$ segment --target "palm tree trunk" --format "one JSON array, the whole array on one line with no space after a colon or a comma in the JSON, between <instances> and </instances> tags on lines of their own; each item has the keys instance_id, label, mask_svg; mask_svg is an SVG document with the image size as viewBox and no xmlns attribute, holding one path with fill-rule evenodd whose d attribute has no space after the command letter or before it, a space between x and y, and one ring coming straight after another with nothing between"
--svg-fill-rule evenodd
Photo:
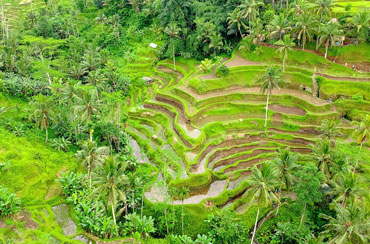
<instances>
[{"instance_id":1,"label":"palm tree trunk","mask_svg":"<svg viewBox=\"0 0 370 244\"><path fill-rule=\"evenodd\" d=\"M45 126L46 136L45 142L49 141L48 140L48 128L49 127Z\"/></svg>"},{"instance_id":2,"label":"palm tree trunk","mask_svg":"<svg viewBox=\"0 0 370 244\"><path fill-rule=\"evenodd\" d=\"M175 46L174 40L173 38L172 42L173 48L173 58L174 70L176 71L175 54L175 48L174 44Z\"/></svg>"},{"instance_id":3,"label":"palm tree trunk","mask_svg":"<svg viewBox=\"0 0 370 244\"><path fill-rule=\"evenodd\" d=\"M304 219L306 207L306 203L305 202L303 212L300 220L299 229L300 230L302 224Z\"/></svg>"},{"instance_id":4,"label":"palm tree trunk","mask_svg":"<svg viewBox=\"0 0 370 244\"><path fill-rule=\"evenodd\" d=\"M325 59L327 59L327 55L328 51L329 41L327 41L325 45Z\"/></svg>"},{"instance_id":5,"label":"palm tree trunk","mask_svg":"<svg viewBox=\"0 0 370 244\"><path fill-rule=\"evenodd\" d=\"M267 123L268 113L268 109L269 97L270 93L267 94L266 108L265 123L265 127L267 127Z\"/></svg>"},{"instance_id":6,"label":"palm tree trunk","mask_svg":"<svg viewBox=\"0 0 370 244\"><path fill-rule=\"evenodd\" d=\"M280 185L279 190L279 204L277 204L277 211L275 216L277 216L279 211L281 198L282 190L282 185Z\"/></svg>"},{"instance_id":7,"label":"palm tree trunk","mask_svg":"<svg viewBox=\"0 0 370 244\"><path fill-rule=\"evenodd\" d=\"M285 72L285 64L286 60L286 56L284 53L283 62L283 72Z\"/></svg>"},{"instance_id":8,"label":"palm tree trunk","mask_svg":"<svg viewBox=\"0 0 370 244\"><path fill-rule=\"evenodd\" d=\"M113 203L111 206L111 208L114 222L115 226L116 225L116 221L115 212L113 207Z\"/></svg>"},{"instance_id":9,"label":"palm tree trunk","mask_svg":"<svg viewBox=\"0 0 370 244\"><path fill-rule=\"evenodd\" d=\"M256 229L258 221L259 213L260 209L258 207L258 209L255 222L254 228L251 240L251 244L255 243L253 242L254 240Z\"/></svg>"}]
</instances>

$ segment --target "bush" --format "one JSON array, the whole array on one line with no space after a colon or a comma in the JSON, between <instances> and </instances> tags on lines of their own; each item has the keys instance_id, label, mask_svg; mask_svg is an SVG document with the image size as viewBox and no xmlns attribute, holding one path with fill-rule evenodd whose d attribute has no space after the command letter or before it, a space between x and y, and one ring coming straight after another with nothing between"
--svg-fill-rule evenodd
<instances>
[{"instance_id":1,"label":"bush","mask_svg":"<svg viewBox=\"0 0 370 244\"><path fill-rule=\"evenodd\" d=\"M40 94L44 95L48 95L51 93L49 87L48 89L49 83L38 80L33 79L12 74L7 74L3 81L2 82L2 90L5 92L9 93L14 96L19 97L31 97Z\"/></svg>"},{"instance_id":2,"label":"bush","mask_svg":"<svg viewBox=\"0 0 370 244\"><path fill-rule=\"evenodd\" d=\"M64 172L66 173L62 173L62 177L59 179L58 180L62 185L62 187L64 195L69 196L73 196L71 195L83 189L81 184L82 176L73 172Z\"/></svg>"},{"instance_id":3,"label":"bush","mask_svg":"<svg viewBox=\"0 0 370 244\"><path fill-rule=\"evenodd\" d=\"M155 232L156 230L154 226L154 221L152 217L150 215L149 217L145 216L141 217L139 216L135 213L132 214L127 214L129 215L125 216L126 221L124 225L124 226L128 235L132 235L135 233L140 233L140 236L144 239L148 238L150 234Z\"/></svg>"},{"instance_id":4,"label":"bush","mask_svg":"<svg viewBox=\"0 0 370 244\"><path fill-rule=\"evenodd\" d=\"M20 201L15 195L15 194L9 192L8 189L0 186L0 216L8 216L16 213L20 211L20 205L21 205Z\"/></svg>"},{"instance_id":5,"label":"bush","mask_svg":"<svg viewBox=\"0 0 370 244\"><path fill-rule=\"evenodd\" d=\"M356 93L358 94L353 95L352 98L354 100L360 102L362 102L364 99L362 94Z\"/></svg>"},{"instance_id":6,"label":"bush","mask_svg":"<svg viewBox=\"0 0 370 244\"><path fill-rule=\"evenodd\" d=\"M229 68L225 65L221 65L220 67L216 69L215 75L218 77L222 77L227 76L230 72Z\"/></svg>"}]
</instances>

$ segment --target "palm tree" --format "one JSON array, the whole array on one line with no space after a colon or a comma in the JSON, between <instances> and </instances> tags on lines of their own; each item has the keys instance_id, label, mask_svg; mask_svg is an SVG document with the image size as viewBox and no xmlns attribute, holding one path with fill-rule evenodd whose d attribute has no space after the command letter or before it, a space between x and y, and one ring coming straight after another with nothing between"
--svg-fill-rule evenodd
<instances>
[{"instance_id":1,"label":"palm tree","mask_svg":"<svg viewBox=\"0 0 370 244\"><path fill-rule=\"evenodd\" d=\"M370 234L369 236L370 223L368 219L367 212L364 208L360 202L354 201L349 207L345 208L336 205L336 217L329 216L324 214L319 215L330 223L323 226L324 231L319 235L324 236L330 234L331 238L328 242L328 244L338 244L355 243L364 244L370 242Z\"/></svg>"},{"instance_id":2,"label":"palm tree","mask_svg":"<svg viewBox=\"0 0 370 244\"><path fill-rule=\"evenodd\" d=\"M350 167L346 167L344 170L335 176L331 183L333 190L331 194L336 196L336 202L340 202L342 207L346 207L346 202L350 199L353 201L365 195L366 195L366 190L362 186L363 180L360 175L356 173L354 168Z\"/></svg>"},{"instance_id":3,"label":"palm tree","mask_svg":"<svg viewBox=\"0 0 370 244\"><path fill-rule=\"evenodd\" d=\"M353 132L352 137L355 138L356 138L358 144L360 144L360 152L362 148L364 142L368 142L370 137L370 115L366 115L365 120L359 123L360 122L354 121L353 124L359 127Z\"/></svg>"},{"instance_id":4,"label":"palm tree","mask_svg":"<svg viewBox=\"0 0 370 244\"><path fill-rule=\"evenodd\" d=\"M77 80L79 80L85 75L87 71L86 70L84 66L83 68L83 66L79 64L75 64L71 66L70 69L69 73L71 77Z\"/></svg>"},{"instance_id":5,"label":"palm tree","mask_svg":"<svg viewBox=\"0 0 370 244\"><path fill-rule=\"evenodd\" d=\"M363 30L368 28L370 23L370 13L368 10L364 10L364 11L357 13L356 14L353 18L352 20L354 25L356 26L357 30L357 40L359 40L361 36L361 34Z\"/></svg>"},{"instance_id":6,"label":"palm tree","mask_svg":"<svg viewBox=\"0 0 370 244\"><path fill-rule=\"evenodd\" d=\"M89 90L85 90L82 97L77 96L76 98L78 104L74 106L74 109L75 113L79 113L81 117L82 120L86 120L90 123L92 116L93 115L99 112L100 106L101 104L99 99L98 98L98 94L96 89L91 89Z\"/></svg>"},{"instance_id":7,"label":"palm tree","mask_svg":"<svg viewBox=\"0 0 370 244\"><path fill-rule=\"evenodd\" d=\"M265 40L266 36L266 31L262 22L261 19L257 18L256 21L252 22L253 29L250 31L250 35L252 39L254 44L258 44L261 42Z\"/></svg>"},{"instance_id":8,"label":"palm tree","mask_svg":"<svg viewBox=\"0 0 370 244\"><path fill-rule=\"evenodd\" d=\"M341 134L339 128L338 130L338 125L336 121L334 120L324 120L321 125L321 126L320 130L323 137L324 138L328 138L330 142L334 136L335 138Z\"/></svg>"},{"instance_id":9,"label":"palm tree","mask_svg":"<svg viewBox=\"0 0 370 244\"><path fill-rule=\"evenodd\" d=\"M63 87L61 91L62 101L66 102L68 104L73 104L76 99L78 92L78 88L81 84L82 83L74 80L68 80L64 87Z\"/></svg>"},{"instance_id":10,"label":"palm tree","mask_svg":"<svg viewBox=\"0 0 370 244\"><path fill-rule=\"evenodd\" d=\"M302 47L303 51L305 49L305 45L307 41L311 41L312 39L312 35L313 29L315 25L316 20L315 19L311 14L302 14L304 15L299 15L299 16L296 23L295 31L297 34L299 42L300 41L302 41Z\"/></svg>"},{"instance_id":11,"label":"palm tree","mask_svg":"<svg viewBox=\"0 0 370 244\"><path fill-rule=\"evenodd\" d=\"M280 202L282 188L283 184L286 188L287 192L289 192L294 178L293 171L296 169L297 165L296 163L298 159L298 155L291 153L289 149L278 149L277 157L273 160L273 164L277 171L278 178L280 179L279 196L279 200ZM277 213L278 215L279 208L278 206L276 215Z\"/></svg>"},{"instance_id":12,"label":"palm tree","mask_svg":"<svg viewBox=\"0 0 370 244\"><path fill-rule=\"evenodd\" d=\"M281 47L277 50L283 55L283 72L285 72L285 65L286 59L288 56L288 52L295 46L294 39L292 40L290 37L290 35L285 35L283 39L284 40L280 40L274 44L276 44L277 45Z\"/></svg>"},{"instance_id":13,"label":"palm tree","mask_svg":"<svg viewBox=\"0 0 370 244\"><path fill-rule=\"evenodd\" d=\"M323 174L327 176L331 176L331 172L330 168L332 163L332 155L331 144L328 138L322 140L318 140L317 144L315 145L310 144L310 148L312 151L312 156L315 162L316 162L319 169Z\"/></svg>"},{"instance_id":14,"label":"palm tree","mask_svg":"<svg viewBox=\"0 0 370 244\"><path fill-rule=\"evenodd\" d=\"M164 29L165 33L170 36L172 40L173 58L174 70L176 71L175 54L175 38L178 38L179 36L180 28L178 28L176 23L172 23Z\"/></svg>"},{"instance_id":15,"label":"palm tree","mask_svg":"<svg viewBox=\"0 0 370 244\"><path fill-rule=\"evenodd\" d=\"M331 13L332 0L316 0L314 4L314 12L318 14L320 16L319 21L319 25L318 32L320 35L321 31L321 27L323 16L328 15ZM319 35L317 35L316 44L316 51L318 50L319 46Z\"/></svg>"},{"instance_id":16,"label":"palm tree","mask_svg":"<svg viewBox=\"0 0 370 244\"><path fill-rule=\"evenodd\" d=\"M241 31L241 28L247 29L247 27L245 23L244 24L243 12L239 9L241 8L235 8L233 12L229 13L227 18L228 22L228 28L229 30L233 28L234 25L236 25L238 30L241 37L243 37L243 35Z\"/></svg>"},{"instance_id":17,"label":"palm tree","mask_svg":"<svg viewBox=\"0 0 370 244\"><path fill-rule=\"evenodd\" d=\"M216 51L219 50L221 50L223 46L223 38L219 35L214 35L210 37L209 49L213 49L214 51L214 55L216 55Z\"/></svg>"},{"instance_id":18,"label":"palm tree","mask_svg":"<svg viewBox=\"0 0 370 244\"><path fill-rule=\"evenodd\" d=\"M108 212L111 211L113 218L115 225L116 223L116 216L119 217L127 207L125 191L122 189L129 184L129 179L125 173L125 169L126 167L125 163L118 161L116 157L111 156L105 159L104 164L101 165L93 172L94 176L94 186L96 187L93 192L102 195L107 198L106 204ZM123 207L116 213L118 205L120 201L123 202Z\"/></svg>"},{"instance_id":19,"label":"palm tree","mask_svg":"<svg viewBox=\"0 0 370 244\"><path fill-rule=\"evenodd\" d=\"M92 178L91 173L93 169L94 168L98 165L99 165L103 162L105 157L109 155L109 149L106 147L98 147L97 142L91 140L87 140L82 144L80 149L76 154L76 158L82 163L83 167L84 167L88 168L89 188L91 189L92 182Z\"/></svg>"},{"instance_id":20,"label":"palm tree","mask_svg":"<svg viewBox=\"0 0 370 244\"><path fill-rule=\"evenodd\" d=\"M275 15L269 25L266 26L266 29L270 32L270 36L279 40L280 39L282 39L283 35L287 34L290 30L291 29L289 20L286 18L284 14L279 14L281 15Z\"/></svg>"},{"instance_id":21,"label":"palm tree","mask_svg":"<svg viewBox=\"0 0 370 244\"><path fill-rule=\"evenodd\" d=\"M253 196L252 197L249 203L256 204L257 208L257 212L256 219L251 240L251 244L252 244L255 236L258 220L260 209L261 208L269 206L273 202L279 202L278 198L274 195L275 186L277 185L278 181L273 168L269 163L263 163L259 169L256 165L252 168L252 175L249 180L251 187L245 194Z\"/></svg>"},{"instance_id":22,"label":"palm tree","mask_svg":"<svg viewBox=\"0 0 370 244\"><path fill-rule=\"evenodd\" d=\"M183 187L177 192L182 204L182 208L181 221L182 233L183 235L183 231L184 221L183 222L184 215L184 199L188 197L189 195L189 189L185 187Z\"/></svg>"},{"instance_id":23,"label":"palm tree","mask_svg":"<svg viewBox=\"0 0 370 244\"><path fill-rule=\"evenodd\" d=\"M251 22L255 20L259 14L259 7L260 7L264 5L263 2L262 2L258 0L244 0L244 1L240 6L241 10L243 13L243 18L247 19L248 17L249 28L251 31Z\"/></svg>"},{"instance_id":24,"label":"palm tree","mask_svg":"<svg viewBox=\"0 0 370 244\"><path fill-rule=\"evenodd\" d=\"M321 35L319 45L323 45L321 44L325 43L325 58L327 58L328 49L329 45L330 45L334 46L336 41L337 41L340 36L343 35L343 31L339 28L340 26L336 23L330 23L328 24L323 26Z\"/></svg>"},{"instance_id":25,"label":"palm tree","mask_svg":"<svg viewBox=\"0 0 370 244\"><path fill-rule=\"evenodd\" d=\"M279 88L279 85L281 81L280 75L281 73L280 69L275 67L268 67L266 72L258 82L258 83L262 83L261 90L261 91L264 95L265 92L267 92L266 109L265 123L265 127L267 127L267 121L268 109L269 97L272 93L273 88Z\"/></svg>"},{"instance_id":26,"label":"palm tree","mask_svg":"<svg viewBox=\"0 0 370 244\"><path fill-rule=\"evenodd\" d=\"M52 118L52 112L53 114L52 106L52 102L53 104L52 98L47 96L43 96L42 94L37 95L39 96L34 97L31 103L31 105L35 108L32 115L31 116L36 122L39 126L41 130L45 130L46 135L45 140L47 143L48 139L48 130L50 122Z\"/></svg>"}]
</instances>

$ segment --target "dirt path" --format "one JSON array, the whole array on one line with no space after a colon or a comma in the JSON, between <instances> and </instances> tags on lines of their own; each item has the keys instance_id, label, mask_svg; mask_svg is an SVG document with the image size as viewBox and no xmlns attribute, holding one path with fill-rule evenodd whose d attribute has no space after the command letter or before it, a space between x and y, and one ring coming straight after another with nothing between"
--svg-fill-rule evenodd
<instances>
[{"instance_id":1,"label":"dirt path","mask_svg":"<svg viewBox=\"0 0 370 244\"><path fill-rule=\"evenodd\" d=\"M229 68L241 66L246 66L257 65L261 65L261 63L260 62L256 62L248 60L245 59L238 55L236 55L234 59L227 63L225 65Z\"/></svg>"},{"instance_id":2,"label":"dirt path","mask_svg":"<svg viewBox=\"0 0 370 244\"><path fill-rule=\"evenodd\" d=\"M214 91L203 94L199 94L195 92L191 89L187 87L181 86L179 88L188 93L198 100L198 101L214 97L228 95L234 93L248 93L261 94L260 88L258 87L244 88L246 87L229 87L229 89L220 91ZM272 91L272 95L291 95L302 99L315 105L322 105L329 104L327 101L314 97L307 93L302 91L290 89L276 89Z\"/></svg>"},{"instance_id":3,"label":"dirt path","mask_svg":"<svg viewBox=\"0 0 370 244\"><path fill-rule=\"evenodd\" d=\"M316 73L313 73L312 78L313 88L313 92L312 96L316 97L320 97L318 95L319 89L316 79Z\"/></svg>"},{"instance_id":4,"label":"dirt path","mask_svg":"<svg viewBox=\"0 0 370 244\"><path fill-rule=\"evenodd\" d=\"M316 73L316 75L321 76L328 79L342 81L347 81L364 82L370 82L370 78L364 78L348 77L341 77L331 76L326 74L320 73Z\"/></svg>"},{"instance_id":5,"label":"dirt path","mask_svg":"<svg viewBox=\"0 0 370 244\"><path fill-rule=\"evenodd\" d=\"M216 69L225 62L229 60L231 58L223 58L220 64L214 66L211 73L206 75L204 75L198 78L206 80L209 79L216 79L218 78L215 74Z\"/></svg>"}]
</instances>

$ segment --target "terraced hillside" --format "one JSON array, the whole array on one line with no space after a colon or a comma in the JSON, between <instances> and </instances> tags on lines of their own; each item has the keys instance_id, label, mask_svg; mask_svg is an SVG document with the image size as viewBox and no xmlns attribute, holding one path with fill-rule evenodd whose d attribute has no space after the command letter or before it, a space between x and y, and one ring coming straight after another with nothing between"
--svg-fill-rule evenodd
<instances>
[{"instance_id":1,"label":"terraced hillside","mask_svg":"<svg viewBox=\"0 0 370 244\"><path fill-rule=\"evenodd\" d=\"M131 143L138 152L138 143L147 156L139 157L144 161L148 160L163 170L158 179L163 181L163 174L169 184L180 187L189 187L190 191L189 197L183 203L188 204L213 204L219 207L227 206L243 212L244 192L249 187L245 181L251 173L251 167L273 158L278 148L290 147L291 151L299 153L301 161L308 161L309 145L315 143L321 133L318 129L323 120L337 120L341 123L342 139L346 140L352 129L348 120L344 119L344 114L351 114L351 105L359 103L344 95L337 101L338 96L329 100L331 90L325 86L333 83L338 84L336 95L346 91L345 85L349 82L355 86L370 87L370 80L363 72L360 79L351 75L336 77L329 73L314 73L306 68L295 68L289 67L282 77L285 83L281 88L273 91L268 113L268 126L264 127L266 96L261 93L257 81L266 70L267 65L242 58L239 52L232 58L222 60L230 69L230 74L223 78L217 78L214 74L215 68L208 74L203 74L195 63L178 62L176 72L169 61L160 62L155 69L155 82L150 85L151 96L139 106L131 106L128 131L134 139ZM166 188L157 183L146 194L147 199L154 202L164 200L167 195ZM367 101L363 101L361 106L356 107L364 113L368 112ZM316 83L317 77L321 77L320 87ZM166 158L165 162L159 158L160 153ZM320 97L315 96L319 91ZM179 200L174 204L181 204Z\"/></svg>"}]
</instances>

